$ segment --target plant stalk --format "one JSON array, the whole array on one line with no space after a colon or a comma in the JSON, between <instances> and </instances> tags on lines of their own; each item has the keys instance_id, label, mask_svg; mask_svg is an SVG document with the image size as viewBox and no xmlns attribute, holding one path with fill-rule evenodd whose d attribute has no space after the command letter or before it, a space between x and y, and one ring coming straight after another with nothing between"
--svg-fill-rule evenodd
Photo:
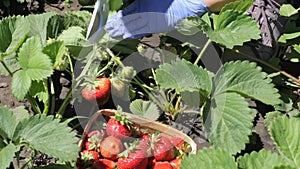
<instances>
[{"instance_id":1,"label":"plant stalk","mask_svg":"<svg viewBox=\"0 0 300 169\"><path fill-rule=\"evenodd\" d=\"M300 86L300 80L296 78L290 74L282 70L281 70L273 65L272 65L267 62L256 57L254 57L246 53L240 51L236 49L230 49L233 50L235 52L245 56L254 60L265 65L266 66L267 66L274 70L279 72L283 75L287 77L293 81L297 86Z\"/></svg>"},{"instance_id":2,"label":"plant stalk","mask_svg":"<svg viewBox=\"0 0 300 169\"><path fill-rule=\"evenodd\" d=\"M209 38L203 47L197 58L194 63L196 66L198 63L201 59L207 49L211 42L211 41Z\"/></svg>"}]
</instances>

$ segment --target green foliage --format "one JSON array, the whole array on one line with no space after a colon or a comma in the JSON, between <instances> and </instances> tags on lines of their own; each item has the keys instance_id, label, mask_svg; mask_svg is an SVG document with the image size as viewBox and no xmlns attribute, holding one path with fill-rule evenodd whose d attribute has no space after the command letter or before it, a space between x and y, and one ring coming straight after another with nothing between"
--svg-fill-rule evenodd
<instances>
[{"instance_id":1,"label":"green foliage","mask_svg":"<svg viewBox=\"0 0 300 169\"><path fill-rule=\"evenodd\" d=\"M254 1L255 0L235 0L235 1L228 3L221 9L220 13L221 13L227 10L232 10L240 12L245 12L250 8Z\"/></svg>"},{"instance_id":2,"label":"green foliage","mask_svg":"<svg viewBox=\"0 0 300 169\"><path fill-rule=\"evenodd\" d=\"M138 99L131 102L130 107L130 111L134 114L145 117L149 119L156 120L159 116L159 111L156 105L152 102L148 101L144 101L140 99Z\"/></svg>"},{"instance_id":3,"label":"green foliage","mask_svg":"<svg viewBox=\"0 0 300 169\"><path fill-rule=\"evenodd\" d=\"M194 155L192 154L186 157L182 160L182 168L194 169L198 168L213 169L219 168L226 169L237 169L237 166L235 162L233 157L227 152L223 150L212 147L210 148L206 148L202 150L200 150Z\"/></svg>"},{"instance_id":4,"label":"green foliage","mask_svg":"<svg viewBox=\"0 0 300 169\"><path fill-rule=\"evenodd\" d=\"M18 114L18 119L14 113L6 107L0 105L0 136L4 139L0 150L0 168L2 167L6 168L10 164L12 160L15 156L15 153L20 154L19 149L25 145L34 150L37 150L41 152L64 161L74 161L78 156L79 147L77 145L77 140L76 133L65 123L61 122L57 119L54 119L53 116L37 115L29 117L21 117ZM13 111L19 114L21 111ZM22 113L24 115L25 111Z\"/></svg>"},{"instance_id":5,"label":"green foliage","mask_svg":"<svg viewBox=\"0 0 300 169\"><path fill-rule=\"evenodd\" d=\"M204 128L206 132L207 137L214 146L219 147L227 151L232 154L239 152L245 148L245 144L249 142L249 135L251 134L253 125L252 122L254 118L251 113L251 109L248 107L248 103L245 101L243 97L235 93L225 93L214 96L210 103L207 106L203 119L204 124Z\"/></svg>"},{"instance_id":6,"label":"green foliage","mask_svg":"<svg viewBox=\"0 0 300 169\"><path fill-rule=\"evenodd\" d=\"M300 8L296 9L290 4L283 4L280 9L280 15L287 17L292 17L292 16L297 14L299 12Z\"/></svg>"},{"instance_id":7,"label":"green foliage","mask_svg":"<svg viewBox=\"0 0 300 169\"><path fill-rule=\"evenodd\" d=\"M276 166L278 167L284 164L285 164L285 162L284 158L275 153L273 153L270 151L264 150L260 150L262 151L256 152L255 151L249 154L245 154L245 155L238 158L238 164L240 169L270 169L275 167Z\"/></svg>"},{"instance_id":8,"label":"green foliage","mask_svg":"<svg viewBox=\"0 0 300 169\"><path fill-rule=\"evenodd\" d=\"M54 119L53 116L37 115L31 117L20 122L17 127L14 136L15 139L20 138L29 143L35 149L52 156L62 160L63 161L72 161L76 159L78 155L78 147L76 143L78 139L75 137L75 133L71 131L71 129L64 123L60 123L59 119Z\"/></svg>"},{"instance_id":9,"label":"green foliage","mask_svg":"<svg viewBox=\"0 0 300 169\"><path fill-rule=\"evenodd\" d=\"M0 150L0 169L7 169L9 166L15 155L15 152L19 151L18 150L18 149L15 145L11 144L8 144L8 145L1 149Z\"/></svg>"},{"instance_id":10,"label":"green foliage","mask_svg":"<svg viewBox=\"0 0 300 169\"><path fill-rule=\"evenodd\" d=\"M205 91L205 92L207 96L210 92L212 87L210 75L208 71L189 62L184 60L177 60L179 61L175 61L170 64L164 64L159 67L160 68L156 70L156 80L160 86L162 88L166 89L170 89L170 88L174 89L178 92L189 91L196 91L201 90Z\"/></svg>"},{"instance_id":11,"label":"green foliage","mask_svg":"<svg viewBox=\"0 0 300 169\"><path fill-rule=\"evenodd\" d=\"M283 117L279 117L272 121L270 128L270 134L276 145L280 153L289 163L291 165L294 167L299 168L300 166L300 146L299 142L300 136L300 120L297 118L289 118L286 116L281 116Z\"/></svg>"},{"instance_id":12,"label":"green foliage","mask_svg":"<svg viewBox=\"0 0 300 169\"><path fill-rule=\"evenodd\" d=\"M3 138L12 138L15 131L15 129L17 125L17 120L15 116L13 114L11 110L10 110L6 107L0 105L0 134L2 137Z\"/></svg>"},{"instance_id":13,"label":"green foliage","mask_svg":"<svg viewBox=\"0 0 300 169\"><path fill-rule=\"evenodd\" d=\"M42 44L44 46L46 45L47 35L47 30L48 22L52 16L57 15L53 12L49 12L47 13L40 14L34 15L30 15L26 17L26 21L30 24L30 29L29 36L37 36L39 37Z\"/></svg>"},{"instance_id":14,"label":"green foliage","mask_svg":"<svg viewBox=\"0 0 300 169\"><path fill-rule=\"evenodd\" d=\"M219 15L215 14L211 14L212 24L210 21L207 14L201 18L197 17L189 17L185 19L177 25L177 29L185 35L186 30L190 29L190 27L194 27L192 32L196 32L195 29L196 28L205 33L210 40L231 49L235 46L241 46L245 42L249 41L252 39L260 39L260 31L258 26L254 20L253 20L247 15L245 13L233 10L227 10L223 12L222 11ZM189 28L185 28L185 25L188 25ZM189 24L185 23L190 22ZM189 35L191 34L186 34Z\"/></svg>"},{"instance_id":15,"label":"green foliage","mask_svg":"<svg viewBox=\"0 0 300 169\"><path fill-rule=\"evenodd\" d=\"M256 63L247 61L237 61L235 62L231 62L225 63L221 69L217 72L214 78L214 83L216 87L213 93L216 95L226 92L235 92L247 97L255 99L260 101L266 104L273 105L279 104L280 102L278 91L274 86L271 79L267 77L266 73L262 72L260 67L257 67Z\"/></svg>"},{"instance_id":16,"label":"green foliage","mask_svg":"<svg viewBox=\"0 0 300 169\"><path fill-rule=\"evenodd\" d=\"M123 1L121 0L109 0L110 11L111 10L112 11L120 9L123 4Z\"/></svg>"},{"instance_id":17,"label":"green foliage","mask_svg":"<svg viewBox=\"0 0 300 169\"><path fill-rule=\"evenodd\" d=\"M4 57L8 56L17 51L26 38L26 34L27 34L29 30L29 26L28 22L26 22L25 18L20 16L16 16L18 17L11 17L5 18L0 21L0 61L4 59Z\"/></svg>"},{"instance_id":18,"label":"green foliage","mask_svg":"<svg viewBox=\"0 0 300 169\"><path fill-rule=\"evenodd\" d=\"M20 100L24 98L29 91L32 81L35 80L37 81L47 79L45 78L50 77L53 72L52 64L50 59L47 55L42 52L42 46L40 42L36 37L32 37L27 40L23 45L20 50L18 59L20 64L21 70L19 70L13 75L12 84L12 91L14 96Z\"/></svg>"}]
</instances>

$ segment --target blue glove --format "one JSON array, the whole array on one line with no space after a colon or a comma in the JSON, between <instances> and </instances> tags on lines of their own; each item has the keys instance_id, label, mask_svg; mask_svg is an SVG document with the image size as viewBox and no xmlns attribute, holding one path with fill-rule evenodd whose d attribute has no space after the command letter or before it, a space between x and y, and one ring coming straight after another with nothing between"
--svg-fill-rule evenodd
<instances>
[{"instance_id":1,"label":"blue glove","mask_svg":"<svg viewBox=\"0 0 300 169\"><path fill-rule=\"evenodd\" d=\"M105 26L105 28L109 33L111 37L123 37L124 39L128 39L137 38L154 33L158 33L167 32L173 30L175 26L178 22L186 17L191 16L200 16L209 11L205 4L202 0L136 0L127 7L110 18L108 20Z\"/></svg>"}]
</instances>

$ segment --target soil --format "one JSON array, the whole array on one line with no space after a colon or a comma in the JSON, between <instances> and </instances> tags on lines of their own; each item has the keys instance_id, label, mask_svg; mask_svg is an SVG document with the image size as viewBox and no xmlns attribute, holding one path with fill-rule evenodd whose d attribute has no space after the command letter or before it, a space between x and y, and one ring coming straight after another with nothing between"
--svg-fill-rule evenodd
<instances>
[{"instance_id":1,"label":"soil","mask_svg":"<svg viewBox=\"0 0 300 169\"><path fill-rule=\"evenodd\" d=\"M6 16L13 15L26 15L32 13L40 13L44 12L53 11L57 12L61 14L65 11L74 10L80 10L82 7L79 5L77 0L73 0L73 3L70 4L70 7L66 7L62 0L27 0L26 2L21 4L14 1L11 1L9 8L4 7L3 0L0 4L0 19ZM209 142L207 140L201 127L202 123L196 114L190 112L186 112L181 114L175 122L171 120L166 116L162 117L161 121L170 125L182 131L190 136L198 145L199 149L210 146ZM253 150L258 150L264 148L269 150L276 151L276 148L267 131L264 125L264 121L263 116L266 111L265 107L261 109L257 107L256 103L250 102L253 107L259 112L256 118L255 125L255 131L250 138L254 144L248 145L246 149L243 153ZM10 108L15 108L19 106L23 106L31 112L31 107L27 100L19 101L12 95L11 90L11 78L6 76L0 75L0 103ZM64 98L67 91L70 86L70 80L62 74L57 74L57 80L58 78L57 85L61 86L60 90L61 90L60 95L55 97L58 97L57 103L60 103ZM51 161L48 157L41 155L39 159L36 160L35 165L39 165L44 164ZM157 37L152 39L147 37L147 41L152 41L156 44Z\"/></svg>"}]
</instances>

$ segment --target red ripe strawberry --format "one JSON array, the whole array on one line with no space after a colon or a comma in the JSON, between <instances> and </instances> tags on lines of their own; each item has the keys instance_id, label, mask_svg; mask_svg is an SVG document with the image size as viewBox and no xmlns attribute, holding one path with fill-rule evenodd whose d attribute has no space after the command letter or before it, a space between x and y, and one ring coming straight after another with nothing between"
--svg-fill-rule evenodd
<instances>
[{"instance_id":1,"label":"red ripe strawberry","mask_svg":"<svg viewBox=\"0 0 300 169\"><path fill-rule=\"evenodd\" d=\"M152 136L146 133L145 133L141 135L141 138L147 140L149 140L150 142L151 137Z\"/></svg>"},{"instance_id":2,"label":"red ripe strawberry","mask_svg":"<svg viewBox=\"0 0 300 169\"><path fill-rule=\"evenodd\" d=\"M157 161L167 161L171 160L175 158L175 151L174 147L168 138L164 136L161 135L157 137L154 143L154 147L153 150L154 156Z\"/></svg>"},{"instance_id":3,"label":"red ripe strawberry","mask_svg":"<svg viewBox=\"0 0 300 169\"><path fill-rule=\"evenodd\" d=\"M163 162L159 161L160 162L156 162L153 167L153 169L173 169L172 165L168 162L166 161Z\"/></svg>"},{"instance_id":4,"label":"red ripe strawberry","mask_svg":"<svg viewBox=\"0 0 300 169\"><path fill-rule=\"evenodd\" d=\"M116 165L117 164L113 161L106 159L100 159L94 163L92 167L88 168L91 169L115 169Z\"/></svg>"},{"instance_id":5,"label":"red ripe strawberry","mask_svg":"<svg viewBox=\"0 0 300 169\"><path fill-rule=\"evenodd\" d=\"M81 152L81 158L83 161L90 162L94 162L98 160L99 159L99 155L98 152L89 150L85 150Z\"/></svg>"},{"instance_id":6,"label":"red ripe strawberry","mask_svg":"<svg viewBox=\"0 0 300 169\"><path fill-rule=\"evenodd\" d=\"M117 159L117 155L121 153L123 151L124 147L120 139L117 138L113 136L109 136L105 138L104 138L100 144L100 152L103 157L111 160L115 160Z\"/></svg>"},{"instance_id":7,"label":"red ripe strawberry","mask_svg":"<svg viewBox=\"0 0 300 169\"><path fill-rule=\"evenodd\" d=\"M117 162L117 167L120 169L145 169L147 168L148 160L146 151L140 149L136 149L135 151L129 152L127 157L120 157Z\"/></svg>"},{"instance_id":8,"label":"red ripe strawberry","mask_svg":"<svg viewBox=\"0 0 300 169\"><path fill-rule=\"evenodd\" d=\"M171 161L170 162L171 166L172 164L173 169L178 169L182 166L181 165L182 158L177 158Z\"/></svg>"},{"instance_id":9,"label":"red ripe strawberry","mask_svg":"<svg viewBox=\"0 0 300 169\"><path fill-rule=\"evenodd\" d=\"M96 80L87 84L84 85L86 86L82 89L81 93L83 98L93 103L97 102L97 104L102 105L104 105L108 100L110 96L111 90L111 83L110 79L102 76L96 78Z\"/></svg>"},{"instance_id":10,"label":"red ripe strawberry","mask_svg":"<svg viewBox=\"0 0 300 169\"><path fill-rule=\"evenodd\" d=\"M170 138L170 140L172 144L173 145L179 149L182 149L184 146L184 140L178 137L174 137Z\"/></svg>"},{"instance_id":11,"label":"red ripe strawberry","mask_svg":"<svg viewBox=\"0 0 300 169\"><path fill-rule=\"evenodd\" d=\"M86 151L87 150L94 150L98 151L99 146L100 148L100 143L103 138L104 138L105 134L106 133L102 130L103 131L96 130L92 130L94 131L89 132L87 136L87 140L85 144Z\"/></svg>"},{"instance_id":12,"label":"red ripe strawberry","mask_svg":"<svg viewBox=\"0 0 300 169\"><path fill-rule=\"evenodd\" d=\"M118 112L117 111L114 117L115 118L110 118L107 123L106 128L106 133L109 135L114 136L122 140L124 140L131 136L132 136L133 133L132 128L133 124L129 121L127 119L124 115L120 115L122 114Z\"/></svg>"}]
</instances>

